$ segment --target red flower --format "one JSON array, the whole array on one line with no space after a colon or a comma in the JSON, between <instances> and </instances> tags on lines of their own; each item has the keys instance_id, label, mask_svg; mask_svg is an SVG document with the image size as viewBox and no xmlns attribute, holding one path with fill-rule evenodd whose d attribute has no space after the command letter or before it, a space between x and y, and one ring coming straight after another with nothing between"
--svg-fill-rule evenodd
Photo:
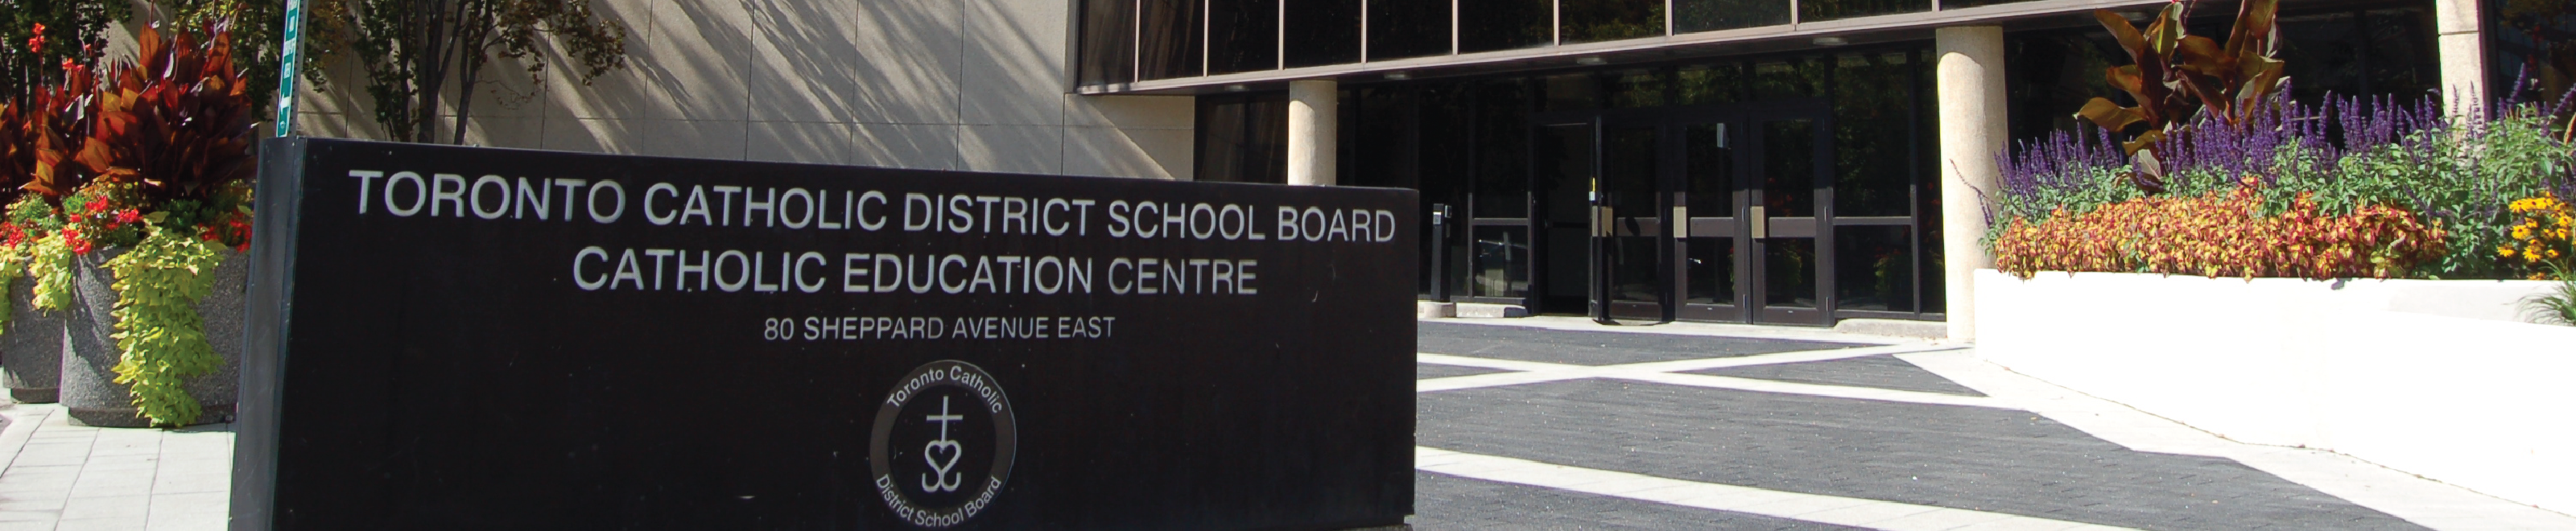
<instances>
[{"instance_id":1,"label":"red flower","mask_svg":"<svg viewBox=\"0 0 2576 531\"><path fill-rule=\"evenodd\" d=\"M41 53L45 43L45 38L40 35L28 40L28 45L31 53Z\"/></svg>"},{"instance_id":2,"label":"red flower","mask_svg":"<svg viewBox=\"0 0 2576 531\"><path fill-rule=\"evenodd\" d=\"M88 214L99 214L103 213L108 209L108 205L105 199L101 198L94 198L85 204L84 208Z\"/></svg>"},{"instance_id":3,"label":"red flower","mask_svg":"<svg viewBox=\"0 0 2576 531\"><path fill-rule=\"evenodd\" d=\"M32 33L36 35L42 35L47 27L40 23L35 23L32 28Z\"/></svg>"},{"instance_id":4,"label":"red flower","mask_svg":"<svg viewBox=\"0 0 2576 531\"><path fill-rule=\"evenodd\" d=\"M126 209L116 213L115 218L116 223L127 224L138 222L141 218L139 212L134 209Z\"/></svg>"}]
</instances>

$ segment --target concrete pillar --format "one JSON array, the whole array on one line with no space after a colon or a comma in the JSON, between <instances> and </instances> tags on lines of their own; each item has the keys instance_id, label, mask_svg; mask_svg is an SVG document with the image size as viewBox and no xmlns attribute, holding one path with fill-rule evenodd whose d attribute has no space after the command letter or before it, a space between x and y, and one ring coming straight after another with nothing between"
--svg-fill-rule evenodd
<instances>
[{"instance_id":1,"label":"concrete pillar","mask_svg":"<svg viewBox=\"0 0 2576 531\"><path fill-rule=\"evenodd\" d=\"M1333 80L1302 80L1290 82L1288 124L1287 183L1294 185L1331 186L1337 184L1337 82Z\"/></svg>"},{"instance_id":2,"label":"concrete pillar","mask_svg":"<svg viewBox=\"0 0 2576 531\"><path fill-rule=\"evenodd\" d=\"M2008 135L2002 28L1998 26L1943 27L1936 30L1938 118L1939 128L1943 245L1945 260L1946 309L1950 339L1964 341L1976 338L1974 270L1992 267L1993 259L1977 241L1987 230L1981 198L1992 193L1999 171L1994 157L2005 148Z\"/></svg>"},{"instance_id":3,"label":"concrete pillar","mask_svg":"<svg viewBox=\"0 0 2576 531\"><path fill-rule=\"evenodd\" d=\"M2489 98L2482 24L2481 0L2435 0L2437 35L2443 98L2455 117L2470 109L2482 108Z\"/></svg>"}]
</instances>

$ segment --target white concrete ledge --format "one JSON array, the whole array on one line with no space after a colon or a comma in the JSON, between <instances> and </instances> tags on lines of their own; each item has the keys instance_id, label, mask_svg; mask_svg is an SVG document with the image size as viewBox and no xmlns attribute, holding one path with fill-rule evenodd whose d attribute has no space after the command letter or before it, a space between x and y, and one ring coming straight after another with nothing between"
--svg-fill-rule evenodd
<instances>
[{"instance_id":1,"label":"white concrete ledge","mask_svg":"<svg viewBox=\"0 0 2576 531\"><path fill-rule=\"evenodd\" d=\"M1462 318L1521 318L1529 315L1525 307L1517 305L1470 303L1457 303L1454 316Z\"/></svg>"},{"instance_id":2,"label":"white concrete ledge","mask_svg":"<svg viewBox=\"0 0 2576 531\"><path fill-rule=\"evenodd\" d=\"M1417 319L1424 319L1448 318L1457 316L1457 308L1455 303L1428 301L1417 301Z\"/></svg>"},{"instance_id":3,"label":"white concrete ledge","mask_svg":"<svg viewBox=\"0 0 2576 531\"><path fill-rule=\"evenodd\" d=\"M1980 356L2013 370L2243 442L2330 450L2499 497L2564 513L2576 513L2576 490L2565 482L2576 471L2576 388L2565 382L2576 370L2576 328L2516 322L2520 298L2549 288L2547 281L2485 281L2233 279L2110 273L2043 273L2028 281L1982 269L1976 278Z\"/></svg>"}]
</instances>

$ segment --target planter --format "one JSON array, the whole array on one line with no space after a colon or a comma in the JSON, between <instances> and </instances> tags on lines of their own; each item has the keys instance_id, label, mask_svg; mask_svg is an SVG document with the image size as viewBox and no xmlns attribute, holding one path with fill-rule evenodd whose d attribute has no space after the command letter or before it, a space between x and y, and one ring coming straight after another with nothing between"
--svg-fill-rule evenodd
<instances>
[{"instance_id":1,"label":"planter","mask_svg":"<svg viewBox=\"0 0 2576 531\"><path fill-rule=\"evenodd\" d=\"M33 288L36 281L32 276L21 276L7 286L10 300L10 317L5 326L5 333L0 333L0 384L5 384L13 401L20 403L51 403L57 400L65 337L65 311L40 311L33 306Z\"/></svg>"},{"instance_id":2,"label":"planter","mask_svg":"<svg viewBox=\"0 0 2576 531\"><path fill-rule=\"evenodd\" d=\"M114 276L103 264L126 251L121 248L107 248L74 259L75 306L66 322L66 347L62 362L61 400L74 424L109 427L148 427L150 422L133 406L130 387L115 383L112 369L121 357L114 338L114 318L111 312L117 295L111 288ZM216 276L215 288L197 305L215 354L223 359L218 371L186 381L185 388L204 408L198 423L230 422L236 403L240 355L244 333L243 297L246 286L248 261L232 250L224 250L225 260L211 273Z\"/></svg>"},{"instance_id":3,"label":"planter","mask_svg":"<svg viewBox=\"0 0 2576 531\"><path fill-rule=\"evenodd\" d=\"M2564 384L2567 374L2576 374L2576 328L2519 322L2519 299L2551 288L2549 282L2503 281L2228 279L2134 274L2045 272L2028 281L1982 269L1976 278L1979 356L2014 370L2243 442L2325 449L2521 503L2576 513L2576 489L2565 489L2562 478L2576 476L2576 423L2576 388Z\"/></svg>"}]
</instances>

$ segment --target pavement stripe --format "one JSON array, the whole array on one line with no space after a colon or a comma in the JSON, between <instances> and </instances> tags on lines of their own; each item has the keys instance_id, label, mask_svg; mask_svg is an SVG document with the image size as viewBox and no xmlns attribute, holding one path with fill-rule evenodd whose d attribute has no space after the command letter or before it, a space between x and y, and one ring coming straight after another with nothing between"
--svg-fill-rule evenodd
<instances>
[{"instance_id":1,"label":"pavement stripe","mask_svg":"<svg viewBox=\"0 0 2576 531\"><path fill-rule=\"evenodd\" d=\"M1878 500L1798 493L1720 484L1686 481L1631 473L1565 466L1513 458L1467 453L1417 446L1416 469L1446 475L1587 493L1675 505L1846 526L1897 531L1992 531L2015 530L2046 531L2116 531L2124 528L1990 512L1898 503Z\"/></svg>"},{"instance_id":2,"label":"pavement stripe","mask_svg":"<svg viewBox=\"0 0 2576 531\"><path fill-rule=\"evenodd\" d=\"M1518 371L1417 380L1417 392L1432 392L1594 378L1610 378L1688 386L1909 403L2016 409L2001 399L1853 386L1830 385L1670 372L1759 365L1821 361L1889 354L1950 350L1958 347L1913 345L1789 352L1751 356L1664 361L1602 366L1589 366L1425 353L1417 353L1417 363L1485 368Z\"/></svg>"}]
</instances>

